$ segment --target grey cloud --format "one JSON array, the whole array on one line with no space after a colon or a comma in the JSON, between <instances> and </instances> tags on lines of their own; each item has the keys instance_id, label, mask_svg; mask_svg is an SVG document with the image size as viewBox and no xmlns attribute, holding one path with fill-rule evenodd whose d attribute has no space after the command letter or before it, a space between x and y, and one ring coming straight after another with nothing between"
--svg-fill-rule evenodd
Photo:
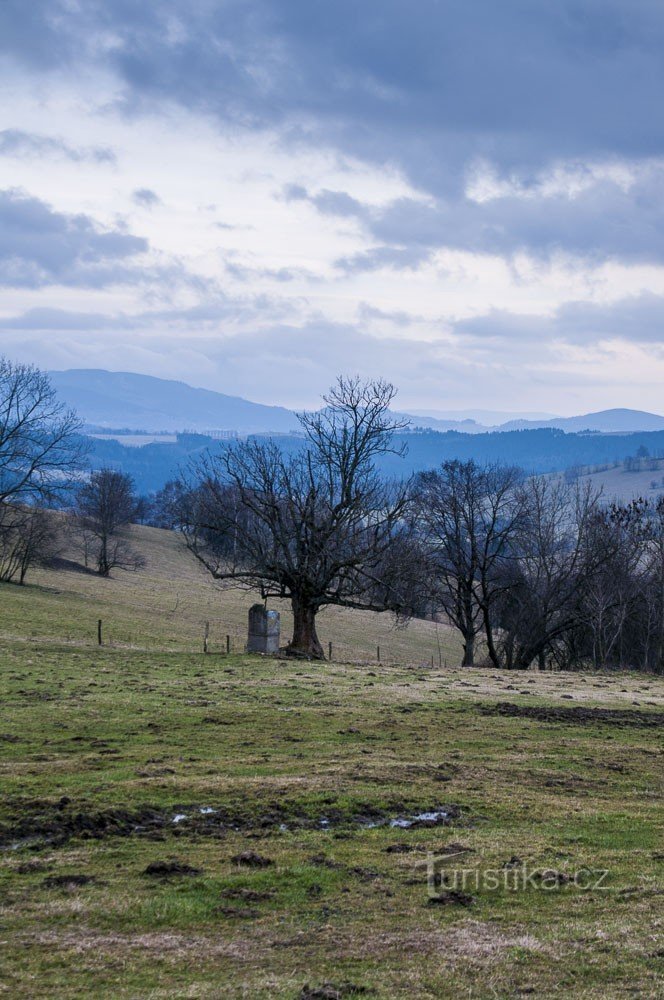
<instances>
[{"instance_id":1,"label":"grey cloud","mask_svg":"<svg viewBox=\"0 0 664 1000\"><path fill-rule=\"evenodd\" d=\"M16 190L0 190L0 285L33 288L58 283L82 286L97 287L138 278L125 261L148 250L148 241L117 229L103 230L89 216L82 214L71 215L56 211L43 201Z\"/></svg>"},{"instance_id":2,"label":"grey cloud","mask_svg":"<svg viewBox=\"0 0 664 1000\"><path fill-rule=\"evenodd\" d=\"M591 342L600 333L616 331L629 336L621 324L626 313L635 316L634 329L642 339L646 314L650 316L650 343L657 340L657 316L663 313L663 300L647 302L631 300L596 309L590 318L561 310L555 317L517 317L496 313L455 324L453 339L445 335L434 341L370 336L361 327L372 317L359 317L358 324L339 324L311 315L303 322L273 321L273 304L266 300L247 300L242 314L236 301L220 298L187 310L146 312L134 316L120 315L107 324L106 317L28 314L2 323L4 350L51 367L117 367L117 357L122 356L124 368L179 379L186 370L188 381L255 398L281 402L287 405L313 405L341 369L369 376L383 375L402 389L401 410L420 400L446 400L450 407L474 399L496 402L509 395L533 402L540 388L577 394L578 406L582 406L581 388L604 393L606 378L585 370L574 372L571 364L561 368L549 365L560 340ZM521 339L513 337L513 329L521 322ZM644 383L651 395L657 391ZM52 329L45 337L47 323Z\"/></svg>"},{"instance_id":3,"label":"grey cloud","mask_svg":"<svg viewBox=\"0 0 664 1000\"><path fill-rule=\"evenodd\" d=\"M558 161L593 162L616 158L635 163L664 156L664 116L656 112L664 97L664 6L657 0L564 0L558 3L527 0L420 0L416 12L402 0L231 0L193 4L180 0L140 5L127 0L92 0L84 5L63 0L5 0L0 5L0 49L35 72L94 64L120 78L126 110L153 110L170 101L243 129L272 129L285 144L332 147L382 166L397 166L419 187L435 195L434 205L405 198L382 213L367 209L345 192L324 190L312 195L299 183L284 190L285 199L311 201L322 213L354 218L369 228L378 246L453 247L507 256L522 250L544 258L560 250L573 255L634 261L664 260L664 187L660 170L643 176L629 193L608 182L594 184L578 198L548 197L534 189L538 174ZM478 158L490 161L502 176L516 175L533 197L504 197L479 205L463 197L468 169ZM371 257L350 267L373 266Z\"/></svg>"},{"instance_id":4,"label":"grey cloud","mask_svg":"<svg viewBox=\"0 0 664 1000\"><path fill-rule=\"evenodd\" d=\"M406 270L416 270L431 257L430 250L415 246L407 247L377 246L353 255L340 258L335 261L335 267L347 274L371 272L383 269Z\"/></svg>"},{"instance_id":5,"label":"grey cloud","mask_svg":"<svg viewBox=\"0 0 664 1000\"><path fill-rule=\"evenodd\" d=\"M344 217L352 217L363 218L365 214L365 210L361 203L344 192L328 190L323 190L310 200L322 214Z\"/></svg>"},{"instance_id":6,"label":"grey cloud","mask_svg":"<svg viewBox=\"0 0 664 1000\"><path fill-rule=\"evenodd\" d=\"M401 0L336 0L229 0L221 4L163 0L158 4L137 4L124 0L95 0L83 5L57 0L5 0L0 6L0 47L35 70L91 61L113 70L124 83L126 104L141 107L148 101L173 100L246 127L277 127L286 136L332 145L375 162L400 164L417 184L439 193L457 188L471 158L487 156L503 168L529 173L558 158L650 157L664 150L664 118L656 112L664 91L664 7L655 0L570 0L555 4L525 0L445 0L420 0L416 10Z\"/></svg>"},{"instance_id":7,"label":"grey cloud","mask_svg":"<svg viewBox=\"0 0 664 1000\"><path fill-rule=\"evenodd\" d=\"M550 193L544 187L530 193L519 191L480 202L464 196L455 199L419 200L407 197L399 198L380 208L361 204L339 192L327 192L303 198L320 209L323 200L325 214L352 215L360 221L368 235L382 244L365 252L338 262L343 270L373 270L382 266L418 266L434 249L447 248L512 257L521 251L545 261L558 253L600 261L611 258L634 263L664 261L664 165L652 164L638 171L629 187L614 181L589 175L583 189L571 194L561 191Z\"/></svg>"},{"instance_id":8,"label":"grey cloud","mask_svg":"<svg viewBox=\"0 0 664 1000\"><path fill-rule=\"evenodd\" d=\"M0 329L9 330L55 331L96 330L114 328L128 328L132 322L125 317L93 313L76 312L47 307L39 307L28 310L21 315L8 317L0 318Z\"/></svg>"},{"instance_id":9,"label":"grey cloud","mask_svg":"<svg viewBox=\"0 0 664 1000\"><path fill-rule=\"evenodd\" d=\"M306 187L295 183L291 183L284 186L282 194L285 201L309 201L309 195Z\"/></svg>"},{"instance_id":10,"label":"grey cloud","mask_svg":"<svg viewBox=\"0 0 664 1000\"><path fill-rule=\"evenodd\" d=\"M635 180L628 190L609 180L598 180L573 197L563 193L525 197L518 195L502 196L483 203L462 199L455 202L439 202L435 209L407 198L394 202L381 217L372 222L371 229L376 238L432 246L444 246L492 254L510 255L523 251L544 259L560 251L575 256L601 259L612 258L635 262L664 261L664 167L653 167Z\"/></svg>"},{"instance_id":11,"label":"grey cloud","mask_svg":"<svg viewBox=\"0 0 664 1000\"><path fill-rule=\"evenodd\" d=\"M151 208L161 204L161 200L157 194L152 190L148 188L141 188L135 190L132 194L132 200L137 204L144 207Z\"/></svg>"},{"instance_id":12,"label":"grey cloud","mask_svg":"<svg viewBox=\"0 0 664 1000\"><path fill-rule=\"evenodd\" d=\"M116 162L116 156L111 148L98 146L86 147L72 146L63 139L27 132L23 130L11 128L0 131L0 155L19 157L61 157L76 162L89 161L112 164Z\"/></svg>"},{"instance_id":13,"label":"grey cloud","mask_svg":"<svg viewBox=\"0 0 664 1000\"><path fill-rule=\"evenodd\" d=\"M664 297L649 293L644 293L606 304L575 301L564 304L551 316L514 314L507 311L495 310L485 315L456 322L454 331L461 336L512 343L517 351L523 349L524 342L534 343L561 340L571 343L588 344L610 339L617 339L644 344L664 344Z\"/></svg>"},{"instance_id":14,"label":"grey cloud","mask_svg":"<svg viewBox=\"0 0 664 1000\"><path fill-rule=\"evenodd\" d=\"M403 311L398 310L394 311L387 311L373 306L365 302L360 304L358 311L358 317L361 323L370 323L375 320L380 321L386 321L403 328L407 327L418 321L421 321L422 317Z\"/></svg>"}]
</instances>

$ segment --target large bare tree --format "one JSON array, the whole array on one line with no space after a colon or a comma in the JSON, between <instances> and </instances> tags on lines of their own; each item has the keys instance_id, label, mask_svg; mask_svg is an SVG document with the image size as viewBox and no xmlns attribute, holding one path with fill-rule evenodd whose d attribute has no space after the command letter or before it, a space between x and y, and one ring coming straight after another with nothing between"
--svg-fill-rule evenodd
<instances>
[{"instance_id":1,"label":"large bare tree","mask_svg":"<svg viewBox=\"0 0 664 1000\"><path fill-rule=\"evenodd\" d=\"M49 504L61 499L63 491L72 481L86 454L86 445L80 434L81 425L74 411L67 408L58 398L47 375L33 366L14 363L5 358L0 358L0 503Z\"/></svg>"},{"instance_id":2,"label":"large bare tree","mask_svg":"<svg viewBox=\"0 0 664 1000\"><path fill-rule=\"evenodd\" d=\"M407 425L389 414L395 391L390 383L341 377L325 397L322 410L298 415L304 438L301 446L289 455L273 441L248 440L234 445L198 464L183 485L180 522L189 548L217 580L233 580L259 590L263 597L290 598L294 624L289 653L319 659L325 657L316 630L316 614L326 605L404 612L412 605L412 568L403 550L409 528L405 517L409 501L407 484L386 483L375 467L377 458L389 452L403 454L404 449L394 443L394 434Z\"/></svg>"}]
</instances>

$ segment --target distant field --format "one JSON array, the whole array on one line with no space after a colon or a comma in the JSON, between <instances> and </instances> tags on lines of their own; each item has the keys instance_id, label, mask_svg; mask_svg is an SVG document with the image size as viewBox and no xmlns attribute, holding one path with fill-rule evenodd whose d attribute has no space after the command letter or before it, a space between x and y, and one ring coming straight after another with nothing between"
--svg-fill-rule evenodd
<instances>
[{"instance_id":1,"label":"distant field","mask_svg":"<svg viewBox=\"0 0 664 1000\"><path fill-rule=\"evenodd\" d=\"M650 498L655 498L664 493L664 460L649 460L656 468L633 472L628 472L621 466L579 477L582 482L589 481L597 488L602 487L605 496L609 502L626 503L639 497Z\"/></svg>"},{"instance_id":2,"label":"distant field","mask_svg":"<svg viewBox=\"0 0 664 1000\"><path fill-rule=\"evenodd\" d=\"M116 441L127 447L141 447L149 444L160 443L174 443L178 440L176 434L130 434L108 433L90 433L87 436L93 439L104 440L111 440Z\"/></svg>"},{"instance_id":3,"label":"distant field","mask_svg":"<svg viewBox=\"0 0 664 1000\"><path fill-rule=\"evenodd\" d=\"M39 570L30 576L28 588L0 584L0 639L26 636L39 641L50 640L86 646L96 642L97 619L102 619L105 640L116 646L129 646L142 649L193 652L202 649L205 621L210 622L212 652L226 650L226 635L230 635L233 651L245 649L248 608L261 598L255 593L234 589L221 589L188 552L174 533L135 525L130 531L135 545L144 555L148 565L138 572L113 571L111 579L104 580L71 561L54 570ZM456 632L429 622L411 622L406 628L395 628L392 615L330 608L319 615L319 635L326 651L331 641L335 660L376 662L379 647L382 662L418 665L460 662L462 649ZM288 602L272 601L269 606L281 612L283 645L290 639L292 620ZM64 553L73 559L75 552Z\"/></svg>"}]
</instances>

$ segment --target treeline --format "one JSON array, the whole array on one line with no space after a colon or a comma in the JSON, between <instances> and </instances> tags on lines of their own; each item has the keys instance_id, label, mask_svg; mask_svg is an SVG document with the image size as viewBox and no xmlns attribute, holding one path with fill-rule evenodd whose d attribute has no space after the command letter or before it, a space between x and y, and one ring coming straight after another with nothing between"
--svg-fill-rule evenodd
<instances>
[{"instance_id":1,"label":"treeline","mask_svg":"<svg viewBox=\"0 0 664 1000\"><path fill-rule=\"evenodd\" d=\"M604 507L598 491L554 477L524 477L521 470L453 461L416 479L413 499L419 555L429 585L433 612L441 611L463 636L465 665L474 663L478 645L495 668L528 669L534 662L541 668L626 667L664 672L664 496L657 501L639 500L624 506Z\"/></svg>"},{"instance_id":2,"label":"treeline","mask_svg":"<svg viewBox=\"0 0 664 1000\"><path fill-rule=\"evenodd\" d=\"M398 445L407 445L407 454L398 457L390 452L376 457L377 468L386 476L399 477L438 466L444 461L456 459L484 464L494 462L518 466L530 473L538 474L562 471L574 467L613 466L644 449L654 458L664 457L664 431L627 434L576 434L545 428L481 434L465 434L454 431L447 432L425 431L411 433L397 432L395 439ZM145 495L156 493L166 482L175 478L179 469L207 452L221 453L228 445L203 435L179 434L176 442L147 444L141 447L128 447L115 440L90 439L90 462L94 468L113 468L131 475L139 492ZM303 437L280 435L277 440L282 451L293 452L303 447Z\"/></svg>"}]
</instances>

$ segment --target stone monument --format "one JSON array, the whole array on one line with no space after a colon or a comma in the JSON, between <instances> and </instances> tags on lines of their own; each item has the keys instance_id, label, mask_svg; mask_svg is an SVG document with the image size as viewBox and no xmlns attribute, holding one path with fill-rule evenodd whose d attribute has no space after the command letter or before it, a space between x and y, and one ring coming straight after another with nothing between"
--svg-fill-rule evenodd
<instances>
[{"instance_id":1,"label":"stone monument","mask_svg":"<svg viewBox=\"0 0 664 1000\"><path fill-rule=\"evenodd\" d=\"M249 609L247 652L270 653L278 653L280 642L280 614L272 610L268 610L261 604L255 604Z\"/></svg>"}]
</instances>

